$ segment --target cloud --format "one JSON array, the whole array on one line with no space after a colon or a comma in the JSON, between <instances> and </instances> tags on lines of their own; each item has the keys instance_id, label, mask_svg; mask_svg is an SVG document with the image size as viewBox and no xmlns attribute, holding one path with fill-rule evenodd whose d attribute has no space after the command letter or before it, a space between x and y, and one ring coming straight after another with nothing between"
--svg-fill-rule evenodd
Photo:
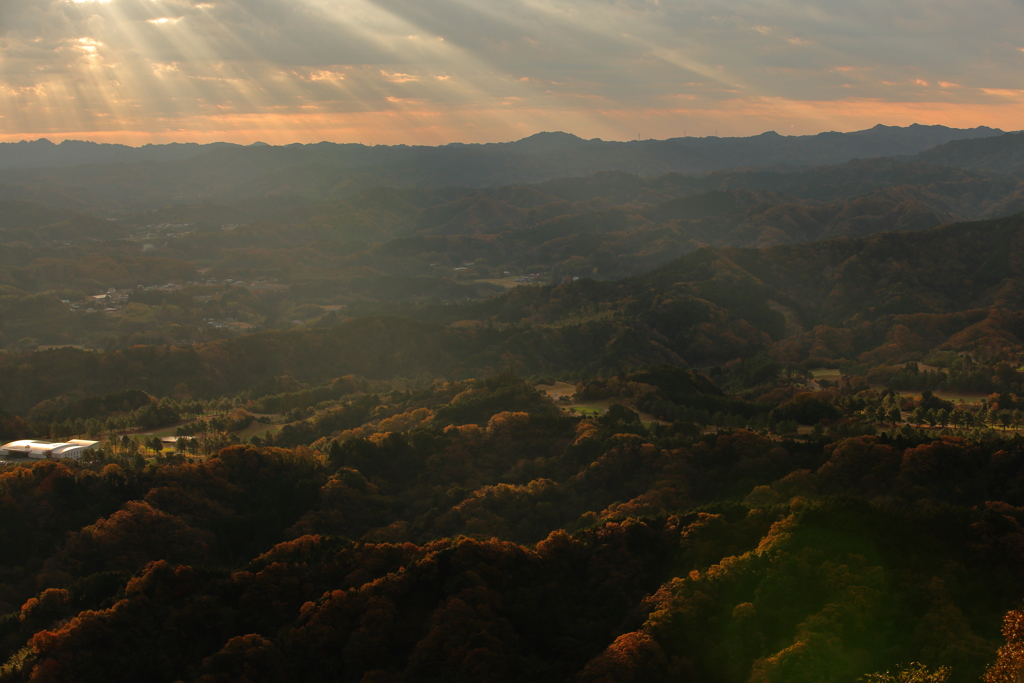
<instances>
[{"instance_id":1,"label":"cloud","mask_svg":"<svg viewBox=\"0 0 1024 683\"><path fill-rule=\"evenodd\" d=\"M388 72L384 70L381 70L381 75L387 80L391 82L398 83L415 82L420 79L416 76L399 72Z\"/></svg>"},{"instance_id":2,"label":"cloud","mask_svg":"<svg viewBox=\"0 0 1024 683\"><path fill-rule=\"evenodd\" d=\"M0 5L0 138L125 135L138 139L221 131L225 138L259 130L261 116L271 132L303 138L313 125L373 142L409 141L418 134L484 141L537 132L529 126L570 130L586 137L633 138L638 122L651 122L645 137L691 134L726 111L730 134L753 134L770 128L799 133L892 123L907 110L954 120L957 107L977 117L976 123L1016 128L1004 107L1024 86L1018 44L1024 17L1014 0L981 0L970 4L929 0L842 2L838 0L695 0L684 2L643 0L331 0L1 0ZM871 102L874 110L856 107L859 119L841 115L842 108L804 107L801 102ZM806 112L781 128L774 111ZM372 113L385 125L361 133ZM413 108L432 123L426 128L414 123Z\"/></svg>"}]
</instances>

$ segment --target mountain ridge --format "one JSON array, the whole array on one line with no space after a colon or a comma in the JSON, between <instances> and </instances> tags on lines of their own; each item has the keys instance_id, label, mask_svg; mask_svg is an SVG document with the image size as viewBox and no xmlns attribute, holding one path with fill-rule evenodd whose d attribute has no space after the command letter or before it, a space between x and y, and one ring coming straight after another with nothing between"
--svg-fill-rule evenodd
<instances>
[{"instance_id":1,"label":"mountain ridge","mask_svg":"<svg viewBox=\"0 0 1024 683\"><path fill-rule=\"evenodd\" d=\"M659 145L688 146L692 149L712 147L735 147L753 143L766 143L776 146L808 145L817 142L860 141L870 145L896 145L888 154L911 153L953 140L1000 135L1003 131L983 126L967 129L915 124L905 127L878 125L869 129L844 133L829 131L811 135L785 136L772 131L745 137L684 137L623 141L587 139L561 131L542 131L515 141L484 143L452 143L436 146L414 145L364 145L360 143L294 143L282 145L257 144L245 145L225 142L148 144L137 147L116 143L103 143L68 139L56 144L45 138L0 144L0 169L72 166L93 163L128 163L177 161L215 151L267 152L272 150L352 152L354 157L368 152L380 156L396 152L409 152L482 150L491 153L508 150L520 154L543 156L569 148L604 147L618 150L655 147ZM870 147L869 153L877 156L878 149Z\"/></svg>"}]
</instances>

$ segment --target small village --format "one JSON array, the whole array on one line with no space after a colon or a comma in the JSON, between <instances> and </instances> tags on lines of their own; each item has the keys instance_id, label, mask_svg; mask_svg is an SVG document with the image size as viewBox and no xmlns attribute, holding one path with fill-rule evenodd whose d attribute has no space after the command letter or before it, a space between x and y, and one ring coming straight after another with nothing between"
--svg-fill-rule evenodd
<instances>
[{"instance_id":1,"label":"small village","mask_svg":"<svg viewBox=\"0 0 1024 683\"><path fill-rule=\"evenodd\" d=\"M136 292L174 292L197 287L219 287L226 286L243 287L251 291L286 290L288 285L278 284L276 280L265 278L258 278L248 281L230 278L218 279L213 277L202 280L166 283L162 285L147 286L139 285L134 288L110 288L105 292L89 296L85 301L60 300L72 311L102 311L109 314L118 314L129 302L130 296ZM213 295L198 295L194 298L200 302L214 300Z\"/></svg>"}]
</instances>

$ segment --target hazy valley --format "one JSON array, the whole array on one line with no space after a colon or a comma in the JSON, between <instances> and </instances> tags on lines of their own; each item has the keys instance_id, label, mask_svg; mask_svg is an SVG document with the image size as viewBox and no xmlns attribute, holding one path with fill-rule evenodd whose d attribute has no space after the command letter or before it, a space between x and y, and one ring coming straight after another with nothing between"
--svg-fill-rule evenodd
<instances>
[{"instance_id":1,"label":"hazy valley","mask_svg":"<svg viewBox=\"0 0 1024 683\"><path fill-rule=\"evenodd\" d=\"M0 681L239 681L851 681L890 670L905 676L874 681L1003 681L1021 666L1024 543L1024 134L914 126L800 137L700 138L612 143L551 133L503 144L426 147L176 145L140 147L37 142L0 148L0 440L95 441L79 460L8 456L0 481Z\"/></svg>"}]
</instances>

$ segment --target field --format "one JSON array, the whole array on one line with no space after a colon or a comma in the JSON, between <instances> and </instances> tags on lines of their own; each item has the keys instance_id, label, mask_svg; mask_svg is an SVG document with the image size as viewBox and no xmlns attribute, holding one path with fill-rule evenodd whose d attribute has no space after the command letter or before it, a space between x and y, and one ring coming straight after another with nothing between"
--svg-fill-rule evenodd
<instances>
[{"instance_id":1,"label":"field","mask_svg":"<svg viewBox=\"0 0 1024 683\"><path fill-rule=\"evenodd\" d=\"M564 397L572 398L575 394L576 386L565 382L556 382L551 385L538 384L534 388L544 393L554 400Z\"/></svg>"},{"instance_id":2,"label":"field","mask_svg":"<svg viewBox=\"0 0 1024 683\"><path fill-rule=\"evenodd\" d=\"M941 390L933 392L934 395L944 400L959 404L960 403L972 404L979 403L989 396L983 393L967 393L952 391L944 391ZM920 397L921 391L900 391L896 393L902 396Z\"/></svg>"},{"instance_id":3,"label":"field","mask_svg":"<svg viewBox=\"0 0 1024 683\"><path fill-rule=\"evenodd\" d=\"M179 423L178 425L166 427L148 432L144 432L140 433L140 436L147 436L168 437L175 436L176 428L193 421Z\"/></svg>"},{"instance_id":4,"label":"field","mask_svg":"<svg viewBox=\"0 0 1024 683\"><path fill-rule=\"evenodd\" d=\"M564 408L567 412L579 414L588 417L597 417L607 412L609 403L605 401L601 402L594 402L577 404Z\"/></svg>"},{"instance_id":5,"label":"field","mask_svg":"<svg viewBox=\"0 0 1024 683\"><path fill-rule=\"evenodd\" d=\"M277 424L264 424L254 421L251 425L235 433L241 441L247 441L254 435L262 436L268 431L275 435L281 429L281 425ZM191 423L197 420L190 420L178 424L151 431L141 433L138 435L149 437L155 436L160 437L167 437L174 436L178 427L182 425ZM280 415L265 415L273 421L281 417Z\"/></svg>"},{"instance_id":6,"label":"field","mask_svg":"<svg viewBox=\"0 0 1024 683\"><path fill-rule=\"evenodd\" d=\"M577 402L562 408L568 413L573 413L587 417L597 417L604 414L612 404L624 402L613 399L602 399ZM662 421L647 413L639 411L632 407L627 405L632 410L640 416L642 422L646 425Z\"/></svg>"},{"instance_id":7,"label":"field","mask_svg":"<svg viewBox=\"0 0 1024 683\"><path fill-rule=\"evenodd\" d=\"M254 422L249 426L235 434L243 441L247 441L254 435L262 437L268 431L275 435L281 429L281 425L277 424L262 424L258 422ZM279 417L275 415L270 417L273 419Z\"/></svg>"}]
</instances>

